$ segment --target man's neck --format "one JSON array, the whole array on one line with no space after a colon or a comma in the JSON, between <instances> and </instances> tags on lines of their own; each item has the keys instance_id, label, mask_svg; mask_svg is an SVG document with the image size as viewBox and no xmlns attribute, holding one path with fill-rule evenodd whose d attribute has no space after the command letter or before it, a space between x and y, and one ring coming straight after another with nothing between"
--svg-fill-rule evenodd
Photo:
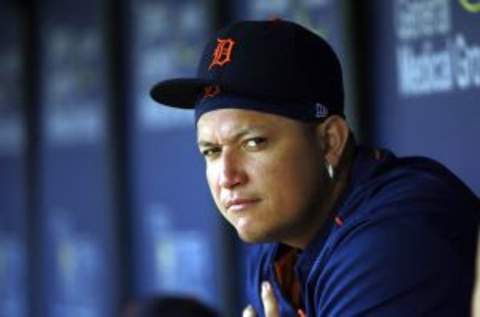
<instances>
[{"instance_id":1,"label":"man's neck","mask_svg":"<svg viewBox=\"0 0 480 317\"><path fill-rule=\"evenodd\" d=\"M346 148L336 169L336 174L333 180L329 180L328 193L323 197L327 198L319 209L315 214L317 219L309 219L311 226L307 226L301 233L297 233L293 235L295 238L288 241L283 241L283 243L298 249L305 249L323 227L326 222L335 214L343 198L345 192L350 182L351 169L352 169L355 153L355 144L349 144Z\"/></svg>"}]
</instances>

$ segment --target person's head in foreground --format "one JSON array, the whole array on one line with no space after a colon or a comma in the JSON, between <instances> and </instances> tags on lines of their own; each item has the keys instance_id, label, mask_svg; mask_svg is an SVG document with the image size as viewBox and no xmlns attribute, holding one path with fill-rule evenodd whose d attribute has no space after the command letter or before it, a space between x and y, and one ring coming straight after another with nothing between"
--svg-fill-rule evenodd
<instances>
[{"instance_id":1,"label":"person's head in foreground","mask_svg":"<svg viewBox=\"0 0 480 317\"><path fill-rule=\"evenodd\" d=\"M124 317L221 317L218 313L204 303L194 298L178 296L154 296L145 298L138 299L130 303L130 304Z\"/></svg>"},{"instance_id":2,"label":"person's head in foreground","mask_svg":"<svg viewBox=\"0 0 480 317\"><path fill-rule=\"evenodd\" d=\"M253 307L246 311L270 317L302 315L315 316L435 316L467 316L473 277L473 259L478 217L478 206L473 194L442 165L424 158L397 158L390 151L357 146L343 113L344 99L341 66L335 53L325 40L293 22L274 20L238 22L222 29L207 45L202 56L196 78L167 80L156 85L150 93L157 102L170 106L195 109L198 145L206 161L206 177L214 200L221 213L234 227L242 240L253 243L249 257L248 295Z\"/></svg>"}]
</instances>

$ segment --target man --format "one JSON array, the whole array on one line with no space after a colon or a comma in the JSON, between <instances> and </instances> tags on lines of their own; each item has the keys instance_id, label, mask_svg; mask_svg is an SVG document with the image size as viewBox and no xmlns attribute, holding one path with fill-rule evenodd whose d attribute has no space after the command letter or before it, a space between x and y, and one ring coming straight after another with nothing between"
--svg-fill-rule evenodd
<instances>
[{"instance_id":1,"label":"man","mask_svg":"<svg viewBox=\"0 0 480 317\"><path fill-rule=\"evenodd\" d=\"M443 166L426 158L397 158L389 151L357 146L343 114L343 87L340 63L330 46L317 35L294 23L276 20L263 22L239 22L222 29L207 45L199 65L197 78L167 80L156 85L150 93L156 101L169 106L194 109L197 127L198 146L206 161L206 174L211 193L220 212L235 228L242 240L253 243L248 256L248 297L251 305L245 309L244 316L342 316L469 316L473 278L476 235L479 218L478 202L472 192Z\"/></svg>"}]
</instances>

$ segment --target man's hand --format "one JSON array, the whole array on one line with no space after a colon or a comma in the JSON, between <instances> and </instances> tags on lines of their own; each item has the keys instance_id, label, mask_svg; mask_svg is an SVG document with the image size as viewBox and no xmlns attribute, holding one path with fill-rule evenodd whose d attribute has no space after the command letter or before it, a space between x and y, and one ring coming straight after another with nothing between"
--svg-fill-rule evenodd
<instances>
[{"instance_id":1,"label":"man's hand","mask_svg":"<svg viewBox=\"0 0 480 317\"><path fill-rule=\"evenodd\" d=\"M270 283L265 280L262 284L261 295L264 308L265 317L280 317L278 305L274 294L273 289ZM251 305L249 305L243 310L242 317L256 317L257 315L255 311Z\"/></svg>"}]
</instances>

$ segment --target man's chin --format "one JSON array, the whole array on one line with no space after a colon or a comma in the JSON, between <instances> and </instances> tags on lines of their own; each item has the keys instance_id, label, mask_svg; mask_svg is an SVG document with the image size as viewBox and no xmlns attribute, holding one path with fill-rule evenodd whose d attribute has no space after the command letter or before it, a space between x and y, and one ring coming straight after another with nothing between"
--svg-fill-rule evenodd
<instances>
[{"instance_id":1,"label":"man's chin","mask_svg":"<svg viewBox=\"0 0 480 317\"><path fill-rule=\"evenodd\" d=\"M239 237L243 242L255 244L256 243L264 243L273 242L274 239L264 234L260 234L251 232L244 232L237 230L237 233Z\"/></svg>"}]
</instances>

